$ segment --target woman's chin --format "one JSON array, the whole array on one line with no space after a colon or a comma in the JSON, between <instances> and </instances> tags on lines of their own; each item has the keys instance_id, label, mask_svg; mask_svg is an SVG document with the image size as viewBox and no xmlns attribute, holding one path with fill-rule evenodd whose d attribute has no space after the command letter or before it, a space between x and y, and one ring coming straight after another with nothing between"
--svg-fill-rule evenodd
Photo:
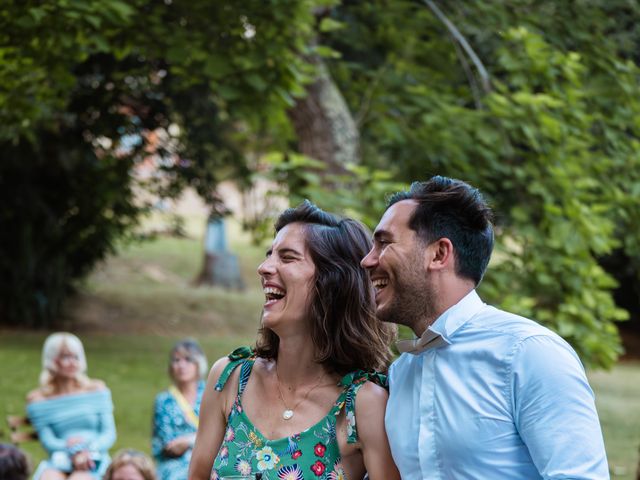
<instances>
[{"instance_id":1,"label":"woman's chin","mask_svg":"<svg viewBox=\"0 0 640 480\"><path fill-rule=\"evenodd\" d=\"M271 329L278 323L274 322L273 315L271 315L263 313L261 320L261 324L262 328L266 328Z\"/></svg>"}]
</instances>

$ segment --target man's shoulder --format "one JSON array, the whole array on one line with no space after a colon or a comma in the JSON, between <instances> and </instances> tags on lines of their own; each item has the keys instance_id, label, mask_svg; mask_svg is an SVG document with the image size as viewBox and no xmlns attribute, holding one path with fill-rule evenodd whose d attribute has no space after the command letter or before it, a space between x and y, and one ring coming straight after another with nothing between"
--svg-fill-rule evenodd
<instances>
[{"instance_id":1,"label":"man's shoulder","mask_svg":"<svg viewBox=\"0 0 640 480\"><path fill-rule=\"evenodd\" d=\"M493 306L487 305L470 320L467 325L469 331L489 332L496 336L503 336L510 337L511 340L519 341L536 336L543 336L557 339L561 338L556 333L536 321L517 314L505 311L497 308Z\"/></svg>"},{"instance_id":2,"label":"man's shoulder","mask_svg":"<svg viewBox=\"0 0 640 480\"><path fill-rule=\"evenodd\" d=\"M408 353L402 353L397 359L393 361L389 368L388 375L390 382L393 376L397 376L400 372L408 370L416 366L419 366L419 363L422 362L422 356Z\"/></svg>"}]
</instances>

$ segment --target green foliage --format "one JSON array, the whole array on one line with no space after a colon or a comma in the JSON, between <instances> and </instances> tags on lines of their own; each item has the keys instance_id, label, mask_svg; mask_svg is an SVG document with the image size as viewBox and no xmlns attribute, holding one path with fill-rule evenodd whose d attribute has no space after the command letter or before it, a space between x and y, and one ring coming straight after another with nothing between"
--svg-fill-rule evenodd
<instances>
[{"instance_id":1,"label":"green foliage","mask_svg":"<svg viewBox=\"0 0 640 480\"><path fill-rule=\"evenodd\" d=\"M17 141L23 136L37 142L35 131L40 121L48 121L66 107L71 91L77 82L72 69L93 54L108 51L113 48L114 33L120 25L129 21L133 12L126 2L118 0L73 2L62 0L51 0L44 2L8 0L0 8L0 125L0 142Z\"/></svg>"},{"instance_id":2,"label":"green foliage","mask_svg":"<svg viewBox=\"0 0 640 480\"><path fill-rule=\"evenodd\" d=\"M330 173L326 164L300 154L291 153L284 155L275 152L263 157L266 169L258 175L270 181L281 188L271 192L272 195L288 198L290 205L296 205L309 198L320 207L329 211L339 212L345 215L357 218L370 227L374 227L386 205L386 197L391 192L407 188L406 184L394 180L396 173L388 170L380 170L361 165L348 164L344 166L345 171L340 174ZM265 231L269 236L273 232L269 229ZM272 218L265 218L265 222L270 222ZM360 192L356 197L353 192Z\"/></svg>"},{"instance_id":3,"label":"green foliage","mask_svg":"<svg viewBox=\"0 0 640 480\"><path fill-rule=\"evenodd\" d=\"M70 279L80 278L89 272L93 265L112 249L113 239L130 231L139 207L132 205L132 192L127 187L130 164L114 157L97 158L91 146L59 146L59 138L42 132L39 147L24 141L16 145L6 145L0 156L2 171L0 186L4 199L0 211L0 222L3 226L0 236L3 254L0 258L0 292L0 315L4 321L20 322L30 326L49 326L49 320L55 317L70 289ZM68 138L80 133L67 130Z\"/></svg>"},{"instance_id":4,"label":"green foliage","mask_svg":"<svg viewBox=\"0 0 640 480\"><path fill-rule=\"evenodd\" d=\"M444 24L423 3L410 1L356 0L251 0L244 2L113 0L4 2L0 10L0 182L4 198L0 211L2 249L0 315L5 322L41 324L54 318L63 295L133 225L143 206L131 202L135 183L130 171L145 160L162 166L162 180L144 185L164 195L174 195L190 184L212 205L220 201L215 188L221 179L236 178L244 187L265 174L295 203L306 196L323 207L357 216L373 227L383 208L385 195L414 180L441 174L462 178L483 189L498 213L498 241L495 258L481 289L487 300L545 323L569 340L589 365L610 366L621 350L614 322L628 316L611 298L618 278L633 285L630 291L640 292L640 241L636 233L640 218L640 101L637 97L640 6L623 0L475 2L440 2L442 10L475 50L492 78L489 92L480 80L475 66ZM322 57L346 100L360 129L362 164L345 166L344 175L329 175L324 165L297 154L287 112L315 76L309 57ZM255 230L270 231L264 218L252 220Z\"/></svg>"},{"instance_id":5,"label":"green foliage","mask_svg":"<svg viewBox=\"0 0 640 480\"><path fill-rule=\"evenodd\" d=\"M637 234L629 219L637 220L640 213L636 195L640 184L640 164L637 153L640 106L637 99L638 69L633 60L638 45L634 19L640 19L640 9L625 2L530 2L525 0L503 4L470 2L442 5L444 12L478 52L492 78L492 92L484 92L473 65L440 22L424 6L411 2L347 2L332 12L335 19L347 25L341 32L326 35L325 41L342 55L342 61L331 63L333 72L361 126L363 161L372 168L394 168L400 181L425 179L436 173L465 179L485 191L498 214L498 243L495 257L481 289L487 300L545 323L572 343L588 365L611 366L621 351L615 322L629 315L614 303L611 293L617 282L600 266L600 259L621 248L638 265ZM622 33L613 19L624 19L626 27Z\"/></svg>"},{"instance_id":6,"label":"green foliage","mask_svg":"<svg viewBox=\"0 0 640 480\"><path fill-rule=\"evenodd\" d=\"M212 205L220 201L215 192L219 180L247 177L242 144L248 138L247 127L278 125L295 95L303 94L303 84L311 71L302 58L314 21L311 0L227 2L193 1L187 3L109 0L80 2L51 0L2 3L0 16L0 185L4 200L0 208L2 260L0 264L0 318L3 323L45 326L56 320L61 303L76 281L112 249L115 241L129 230L146 206L134 202L134 192L138 186L134 170L149 164L165 173L147 180L144 187L172 197L191 184Z\"/></svg>"}]
</instances>

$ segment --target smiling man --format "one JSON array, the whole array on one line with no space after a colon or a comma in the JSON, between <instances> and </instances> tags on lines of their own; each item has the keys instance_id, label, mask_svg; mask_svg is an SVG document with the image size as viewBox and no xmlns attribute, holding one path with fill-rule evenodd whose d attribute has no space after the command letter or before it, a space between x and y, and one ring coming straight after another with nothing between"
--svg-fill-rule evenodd
<instances>
[{"instance_id":1,"label":"smiling man","mask_svg":"<svg viewBox=\"0 0 640 480\"><path fill-rule=\"evenodd\" d=\"M484 275L493 247L492 213L479 191L462 181L438 176L427 181L413 183L409 191L395 193L374 233L374 246L361 263L369 272L376 291L377 317L383 321L406 325L412 329L417 338L398 342L402 354L390 369L390 392L385 421L393 456L404 480L443 479L609 479L605 450L593 396L580 361L571 346L550 330L528 319L499 310L482 302L475 290Z\"/></svg>"}]
</instances>

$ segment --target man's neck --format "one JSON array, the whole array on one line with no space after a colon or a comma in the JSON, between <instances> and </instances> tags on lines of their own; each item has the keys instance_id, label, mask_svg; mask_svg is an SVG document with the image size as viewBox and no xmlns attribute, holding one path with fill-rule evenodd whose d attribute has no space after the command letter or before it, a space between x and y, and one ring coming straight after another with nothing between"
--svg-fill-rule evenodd
<instances>
[{"instance_id":1,"label":"man's neck","mask_svg":"<svg viewBox=\"0 0 640 480\"><path fill-rule=\"evenodd\" d=\"M458 303L472 291L476 287L471 281L459 281L449 286L436 296L440 300L431 311L417 322L411 327L417 337L421 337L428 328L449 309Z\"/></svg>"}]
</instances>

